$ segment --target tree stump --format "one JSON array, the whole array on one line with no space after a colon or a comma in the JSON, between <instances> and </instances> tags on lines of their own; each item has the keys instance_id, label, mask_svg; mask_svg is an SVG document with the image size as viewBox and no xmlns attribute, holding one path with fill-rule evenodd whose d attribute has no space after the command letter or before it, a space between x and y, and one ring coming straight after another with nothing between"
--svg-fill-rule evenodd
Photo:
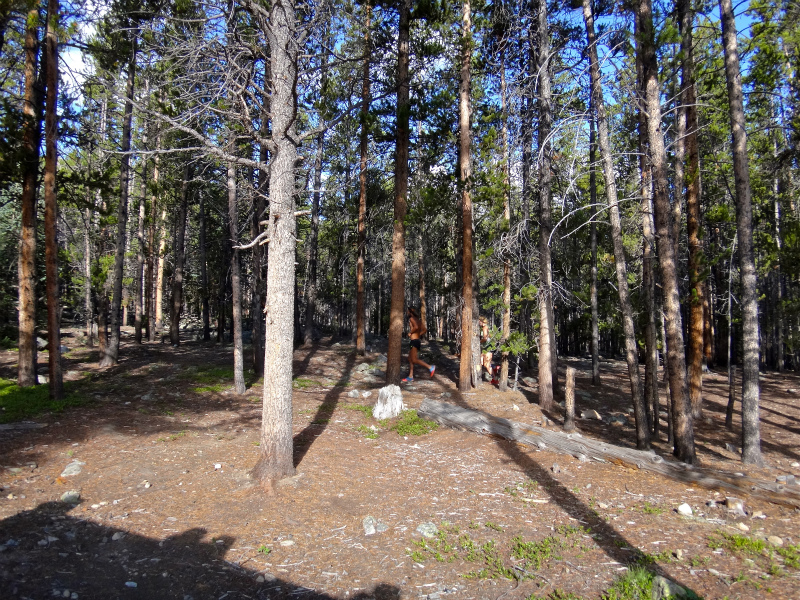
<instances>
[{"instance_id":1,"label":"tree stump","mask_svg":"<svg viewBox=\"0 0 800 600\"><path fill-rule=\"evenodd\" d=\"M565 403L565 416L563 430L569 432L575 430L574 418L575 408L575 369L571 367L567 367L566 372Z\"/></svg>"}]
</instances>

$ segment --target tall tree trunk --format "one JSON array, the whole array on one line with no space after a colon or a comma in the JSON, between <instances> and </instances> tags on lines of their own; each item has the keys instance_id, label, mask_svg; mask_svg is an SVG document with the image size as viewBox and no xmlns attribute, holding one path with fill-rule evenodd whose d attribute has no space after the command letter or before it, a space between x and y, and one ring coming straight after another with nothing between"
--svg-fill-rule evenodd
<instances>
[{"instance_id":1,"label":"tall tree trunk","mask_svg":"<svg viewBox=\"0 0 800 600\"><path fill-rule=\"evenodd\" d=\"M759 332L757 294L757 276L754 258L751 190L750 186L746 128L737 43L737 33L731 0L720 0L719 4L722 20L722 33L732 136L732 151L736 197L737 229L742 292L742 329L744 353L742 367L742 461L747 464L763 464L760 446L759 399Z\"/></svg>"},{"instance_id":2,"label":"tall tree trunk","mask_svg":"<svg viewBox=\"0 0 800 600\"><path fill-rule=\"evenodd\" d=\"M402 336L404 320L404 303L406 260L405 253L405 221L407 209L409 147L410 79L409 74L410 52L409 44L410 26L411 0L401 0L399 8L400 13L398 39L397 96L395 175L394 217L392 239L391 296L389 322L386 382L392 384L397 383L400 377Z\"/></svg>"},{"instance_id":3,"label":"tall tree trunk","mask_svg":"<svg viewBox=\"0 0 800 600\"><path fill-rule=\"evenodd\" d=\"M508 139L508 119L506 69L505 53L506 49L505 40L501 40L500 56L501 100L501 113L502 125L501 130L503 186L503 232L509 232L511 224L510 187L510 155ZM511 252L505 251L503 257L503 292L502 299L503 303L501 345L507 342L511 334L511 279L512 259ZM501 360L501 369L498 389L502 392L508 391L509 353L503 349Z\"/></svg>"},{"instance_id":4,"label":"tall tree trunk","mask_svg":"<svg viewBox=\"0 0 800 600\"><path fill-rule=\"evenodd\" d=\"M596 386L600 384L599 345L600 341L599 330L598 305L598 292L597 283L598 277L597 254L597 227L596 223L597 207L596 160L596 119L592 105L589 116L590 122L590 185L591 220L590 231L591 265L590 299L591 311L591 344L592 366L592 384Z\"/></svg>"},{"instance_id":5,"label":"tall tree trunk","mask_svg":"<svg viewBox=\"0 0 800 600\"><path fill-rule=\"evenodd\" d=\"M46 38L46 79L47 85L45 115L45 134L46 146L44 178L46 275L47 316L49 357L49 395L51 400L62 401L64 396L60 344L60 321L59 298L57 225L58 214L56 189L58 122L57 110L58 48L57 34L59 18L59 0L48 0L48 18Z\"/></svg>"},{"instance_id":6,"label":"tall tree trunk","mask_svg":"<svg viewBox=\"0 0 800 600\"><path fill-rule=\"evenodd\" d=\"M234 381L235 392L240 395L246 393L246 387L244 377L244 363L242 333L241 287L240 260L238 247L238 207L236 181L236 165L230 161L227 168L227 183L230 242L233 250L231 254L232 315L233 327Z\"/></svg>"},{"instance_id":7,"label":"tall tree trunk","mask_svg":"<svg viewBox=\"0 0 800 600\"><path fill-rule=\"evenodd\" d=\"M147 160L146 155L142 157L141 190L137 229L137 260L134 279L134 317L135 339L137 344L142 344L142 336L144 293L144 283L145 245L144 233L145 227L147 184L146 170L147 166ZM146 132L143 136L143 147L147 146L147 137Z\"/></svg>"},{"instance_id":8,"label":"tall tree trunk","mask_svg":"<svg viewBox=\"0 0 800 600\"><path fill-rule=\"evenodd\" d=\"M120 197L117 216L117 230L113 280L113 290L111 306L111 329L106 352L101 355L100 366L110 366L118 363L120 340L120 312L122 300L123 270L125 256L128 213L130 166L131 131L133 107L133 99L136 70L137 44L135 36L132 42L131 56L128 65L128 72L123 119L123 127L121 145L120 186ZM138 36L138 31L133 33Z\"/></svg>"},{"instance_id":9,"label":"tall tree trunk","mask_svg":"<svg viewBox=\"0 0 800 600\"><path fill-rule=\"evenodd\" d=\"M644 290L644 297L646 317L645 334L645 366L644 403L649 417L652 434L657 440L660 421L660 406L658 384L658 357L656 323L656 278L655 257L656 244L654 229L652 193L652 172L649 154L647 122L644 111L640 110L638 117L638 135L640 179L640 210L642 217L643 240L642 245L642 286ZM644 95L643 78L643 67L641 53L637 53L636 61L637 77L637 92L641 103ZM676 199L676 205L680 206L680 201Z\"/></svg>"},{"instance_id":10,"label":"tall tree trunk","mask_svg":"<svg viewBox=\"0 0 800 600\"><path fill-rule=\"evenodd\" d=\"M539 366L539 403L543 410L551 410L553 406L553 398L554 390L557 386L557 351L555 345L555 327L553 305L551 252L549 243L552 230L551 202L552 184L552 145L549 139L552 128L552 107L550 43L547 19L547 1L539 0L537 16L538 44L538 89L537 102L539 122L538 127L539 221L539 257L540 279L539 295L540 317Z\"/></svg>"},{"instance_id":11,"label":"tall tree trunk","mask_svg":"<svg viewBox=\"0 0 800 600\"><path fill-rule=\"evenodd\" d=\"M317 306L316 305L318 288L317 284L318 250L318 242L321 202L321 192L324 146L324 132L320 132L317 136L314 169L314 190L312 196L311 224L307 246L307 273L305 317L304 346L309 347L313 342Z\"/></svg>"},{"instance_id":12,"label":"tall tree trunk","mask_svg":"<svg viewBox=\"0 0 800 600\"><path fill-rule=\"evenodd\" d=\"M690 400L694 418L699 419L702 415L702 376L704 357L704 302L705 290L703 270L702 244L700 238L701 227L700 218L701 187L699 157L697 103L694 76L693 35L693 22L694 14L691 8L691 0L679 0L677 4L679 23L681 28L682 80L681 102L686 113L686 128L685 143L687 158L685 173L687 227L689 262L689 275L690 295L687 355ZM676 181L676 186L681 187L684 182Z\"/></svg>"},{"instance_id":13,"label":"tall tree trunk","mask_svg":"<svg viewBox=\"0 0 800 600\"><path fill-rule=\"evenodd\" d=\"M367 194L368 140L369 127L370 87L370 26L371 8L368 1L365 6L366 17L365 30L363 74L362 79L362 94L360 143L359 200L358 225L358 252L356 270L356 284L357 288L356 309L356 349L358 354L364 355L366 351L366 338L365 333L366 321L365 284L366 228Z\"/></svg>"},{"instance_id":14,"label":"tall tree trunk","mask_svg":"<svg viewBox=\"0 0 800 600\"><path fill-rule=\"evenodd\" d=\"M191 165L185 164L181 189L181 196L175 223L174 258L174 268L172 282L172 290L170 320L170 341L173 346L178 346L180 342L180 319L183 306L183 280L185 256L185 236L188 201L189 184L192 177Z\"/></svg>"},{"instance_id":15,"label":"tall tree trunk","mask_svg":"<svg viewBox=\"0 0 800 600\"><path fill-rule=\"evenodd\" d=\"M27 15L25 37L25 74L23 106L23 131L22 148L23 152L21 208L21 226L18 257L18 332L18 376L17 383L21 388L38 384L35 314L36 305L35 274L37 204L37 195L39 164L39 151L42 121L42 101L40 88L37 84L39 7L35 6Z\"/></svg>"},{"instance_id":16,"label":"tall tree trunk","mask_svg":"<svg viewBox=\"0 0 800 600\"><path fill-rule=\"evenodd\" d=\"M266 244L261 243L253 248L253 273L252 326L253 332L252 337L253 367L256 377L263 377L265 351L264 344L265 332L264 311L266 293L264 272L266 265L268 248ZM262 221L266 215L266 209L269 181L267 165L270 157L267 145L262 143L259 149L259 159L261 165L258 172L258 188L254 201L254 213L251 228L252 238L255 239L261 232ZM270 95L266 92L262 100L263 105L261 129L263 138L267 139L270 135ZM272 82L271 61L267 58L264 62L264 73L265 89L271 89Z\"/></svg>"},{"instance_id":17,"label":"tall tree trunk","mask_svg":"<svg viewBox=\"0 0 800 600\"><path fill-rule=\"evenodd\" d=\"M87 191L86 197L87 207L84 212L85 229L84 236L84 271L85 275L84 298L86 317L86 329L87 347L94 347L94 316L92 292L92 250L91 233L94 223L94 201L91 191Z\"/></svg>"},{"instance_id":18,"label":"tall tree trunk","mask_svg":"<svg viewBox=\"0 0 800 600\"><path fill-rule=\"evenodd\" d=\"M421 234L418 238L418 260L419 282L418 288L419 304L419 311L420 321L425 329L427 330L428 315L427 314L427 302L425 277L426 273L425 268L423 238ZM428 337L426 333L424 337Z\"/></svg>"},{"instance_id":19,"label":"tall tree trunk","mask_svg":"<svg viewBox=\"0 0 800 600\"><path fill-rule=\"evenodd\" d=\"M157 291L163 283L160 279L156 282L159 272L156 266L161 266L161 257L164 250L165 239L164 238L165 230L162 225L162 233L157 254L155 242L158 219L158 209L157 192L159 181L159 172L160 156L156 154L154 160L152 185L154 192L151 197L150 220L148 239L147 289L148 307L147 329L149 341L154 343L159 326L157 322ZM160 150L161 142L161 136L159 132L156 136L156 150ZM162 222L166 215L162 214Z\"/></svg>"},{"instance_id":20,"label":"tall tree trunk","mask_svg":"<svg viewBox=\"0 0 800 600\"><path fill-rule=\"evenodd\" d=\"M472 45L471 18L471 9L469 0L463 0L462 7L459 101L459 186L461 190L462 254L462 299L460 364L458 388L461 392L469 391L472 387L472 369L473 305L474 286L473 281L473 225L472 204L469 188L471 184L470 119L471 104L470 98Z\"/></svg>"},{"instance_id":21,"label":"tall tree trunk","mask_svg":"<svg viewBox=\"0 0 800 600\"><path fill-rule=\"evenodd\" d=\"M656 54L651 0L639 0L637 8L637 31L640 42L645 96L643 109L647 114L648 138L653 176L653 197L658 251L663 287L667 342L667 358L669 362L670 392L672 399L675 444L674 453L680 460L691 464L696 461L692 415L688 394L676 259L676 241L673 235L669 196L666 153L661 123L660 90Z\"/></svg>"},{"instance_id":22,"label":"tall tree trunk","mask_svg":"<svg viewBox=\"0 0 800 600\"><path fill-rule=\"evenodd\" d=\"M628 368L631 392L636 421L637 445L639 449L649 449L650 437L642 394L632 308L627 279L627 266L625 261L621 222L608 127L601 85L592 10L590 0L583 0L583 14L586 27L590 64L590 72L593 104L597 122L599 146L603 163L605 184L615 259L618 291L626 346L626 360Z\"/></svg>"},{"instance_id":23,"label":"tall tree trunk","mask_svg":"<svg viewBox=\"0 0 800 600\"><path fill-rule=\"evenodd\" d=\"M274 78L272 96L272 116L274 152L270 173L269 254L267 281L266 325L264 383L260 455L253 472L255 478L269 489L272 481L294 474L292 418L292 374L294 289L295 283L295 249L296 221L294 210L295 178L294 169L297 153L294 137L296 107L296 89L297 57L295 8L292 0L272 4L268 34Z\"/></svg>"},{"instance_id":24,"label":"tall tree trunk","mask_svg":"<svg viewBox=\"0 0 800 600\"><path fill-rule=\"evenodd\" d=\"M206 226L205 203L205 196L201 190L199 201L199 238L201 301L202 307L203 337L203 341L210 341L210 317L209 294L206 243ZM258 313L253 321L260 320Z\"/></svg>"}]
</instances>

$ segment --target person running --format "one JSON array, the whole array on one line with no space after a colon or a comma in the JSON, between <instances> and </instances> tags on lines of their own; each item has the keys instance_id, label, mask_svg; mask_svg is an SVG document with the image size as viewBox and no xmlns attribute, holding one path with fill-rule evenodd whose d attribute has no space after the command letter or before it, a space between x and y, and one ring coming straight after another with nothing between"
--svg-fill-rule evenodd
<instances>
[{"instance_id":1,"label":"person running","mask_svg":"<svg viewBox=\"0 0 800 600\"><path fill-rule=\"evenodd\" d=\"M434 376L436 367L429 365L418 358L418 354L421 347L421 336L425 334L427 330L420 320L419 315L416 309L409 307L408 310L410 346L408 359L409 363L409 375L401 381L404 383L410 383L414 381L414 365L416 364L428 369L431 378Z\"/></svg>"},{"instance_id":2,"label":"person running","mask_svg":"<svg viewBox=\"0 0 800 600\"><path fill-rule=\"evenodd\" d=\"M492 384L496 384L495 373L492 363L493 356L492 347L492 342L486 317L481 316L479 319L480 331L481 355L481 367L487 371L483 378L486 380L490 379Z\"/></svg>"}]
</instances>

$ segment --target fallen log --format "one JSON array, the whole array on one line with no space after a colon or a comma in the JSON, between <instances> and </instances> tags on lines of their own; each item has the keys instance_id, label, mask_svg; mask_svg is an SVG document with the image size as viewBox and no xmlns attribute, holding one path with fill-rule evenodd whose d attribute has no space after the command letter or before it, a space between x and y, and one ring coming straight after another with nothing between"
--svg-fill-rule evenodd
<instances>
[{"instance_id":1,"label":"fallen log","mask_svg":"<svg viewBox=\"0 0 800 600\"><path fill-rule=\"evenodd\" d=\"M590 438L583 437L579 432L565 433L521 423L426 398L418 410L418 416L454 429L470 431L493 437L514 441L543 450L570 455L583 462L590 460L615 464L629 468L651 471L682 482L700 486L710 489L731 491L774 503L800 508L800 486L780 484L752 478L741 474L724 472L665 459L652 451L644 451L616 446Z\"/></svg>"}]
</instances>

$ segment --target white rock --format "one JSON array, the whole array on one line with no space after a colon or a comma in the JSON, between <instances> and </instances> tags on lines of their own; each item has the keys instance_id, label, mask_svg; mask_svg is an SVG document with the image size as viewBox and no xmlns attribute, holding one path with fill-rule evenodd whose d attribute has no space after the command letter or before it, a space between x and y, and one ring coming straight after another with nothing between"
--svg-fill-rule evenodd
<instances>
[{"instance_id":1,"label":"white rock","mask_svg":"<svg viewBox=\"0 0 800 600\"><path fill-rule=\"evenodd\" d=\"M280 546L285 547L287 547L295 545L295 542L292 540L283 540L279 542Z\"/></svg>"},{"instance_id":2,"label":"white rock","mask_svg":"<svg viewBox=\"0 0 800 600\"><path fill-rule=\"evenodd\" d=\"M585 420L602 420L602 418L597 411L593 409L589 409L582 412L580 417Z\"/></svg>"},{"instance_id":3,"label":"white rock","mask_svg":"<svg viewBox=\"0 0 800 600\"><path fill-rule=\"evenodd\" d=\"M691 507L688 503L683 503L677 508L677 512L681 515L686 516L692 516L693 512Z\"/></svg>"},{"instance_id":4,"label":"white rock","mask_svg":"<svg viewBox=\"0 0 800 600\"><path fill-rule=\"evenodd\" d=\"M429 538L434 538L438 532L438 529L434 523L430 522L426 522L419 525L416 530L419 533L424 537Z\"/></svg>"},{"instance_id":5,"label":"white rock","mask_svg":"<svg viewBox=\"0 0 800 600\"><path fill-rule=\"evenodd\" d=\"M223 466L219 463L217 463L214 465L214 469L217 470L221 469L222 467Z\"/></svg>"},{"instance_id":6,"label":"white rock","mask_svg":"<svg viewBox=\"0 0 800 600\"><path fill-rule=\"evenodd\" d=\"M376 528L377 522L375 518L371 516L368 516L363 519L362 523L365 535L369 536L376 534Z\"/></svg>"},{"instance_id":7,"label":"white rock","mask_svg":"<svg viewBox=\"0 0 800 600\"><path fill-rule=\"evenodd\" d=\"M367 391L362 392L361 397L366 399L370 397L372 392L367 390Z\"/></svg>"},{"instance_id":8,"label":"white rock","mask_svg":"<svg viewBox=\"0 0 800 600\"><path fill-rule=\"evenodd\" d=\"M767 540L770 544L774 546L779 547L783 546L783 539L777 536L771 535L769 536L768 536Z\"/></svg>"},{"instance_id":9,"label":"white rock","mask_svg":"<svg viewBox=\"0 0 800 600\"><path fill-rule=\"evenodd\" d=\"M360 396L360 392L357 390L352 390L348 392L347 397L352 398L359 398Z\"/></svg>"},{"instance_id":10,"label":"white rock","mask_svg":"<svg viewBox=\"0 0 800 600\"><path fill-rule=\"evenodd\" d=\"M519 411L521 410L519 406L515 404L513 404L512 409L515 411Z\"/></svg>"},{"instance_id":11,"label":"white rock","mask_svg":"<svg viewBox=\"0 0 800 600\"><path fill-rule=\"evenodd\" d=\"M61 499L62 502L73 504L78 504L80 500L80 494L77 490L72 490L66 492L62 494Z\"/></svg>"},{"instance_id":12,"label":"white rock","mask_svg":"<svg viewBox=\"0 0 800 600\"><path fill-rule=\"evenodd\" d=\"M800 463L796 462L793 462L789 465L793 468L797 468L800 467Z\"/></svg>"},{"instance_id":13,"label":"white rock","mask_svg":"<svg viewBox=\"0 0 800 600\"><path fill-rule=\"evenodd\" d=\"M85 462L74 460L65 467L61 474L61 477L66 477L73 476L79 474L82 470L82 466L86 464Z\"/></svg>"},{"instance_id":14,"label":"white rock","mask_svg":"<svg viewBox=\"0 0 800 600\"><path fill-rule=\"evenodd\" d=\"M115 532L112 536L112 541L117 541L123 539L126 535L122 532L117 531L119 532Z\"/></svg>"},{"instance_id":15,"label":"white rock","mask_svg":"<svg viewBox=\"0 0 800 600\"><path fill-rule=\"evenodd\" d=\"M397 417L405 408L402 398L402 393L398 385L391 384L384 387L379 390L377 402L373 409L373 417L377 419L384 419Z\"/></svg>"},{"instance_id":16,"label":"white rock","mask_svg":"<svg viewBox=\"0 0 800 600\"><path fill-rule=\"evenodd\" d=\"M741 531L746 532L750 530L749 526L741 522L737 524L737 526Z\"/></svg>"},{"instance_id":17,"label":"white rock","mask_svg":"<svg viewBox=\"0 0 800 600\"><path fill-rule=\"evenodd\" d=\"M129 581L125 583L125 586L131 588L135 588L137 587L137 583L132 581Z\"/></svg>"}]
</instances>

